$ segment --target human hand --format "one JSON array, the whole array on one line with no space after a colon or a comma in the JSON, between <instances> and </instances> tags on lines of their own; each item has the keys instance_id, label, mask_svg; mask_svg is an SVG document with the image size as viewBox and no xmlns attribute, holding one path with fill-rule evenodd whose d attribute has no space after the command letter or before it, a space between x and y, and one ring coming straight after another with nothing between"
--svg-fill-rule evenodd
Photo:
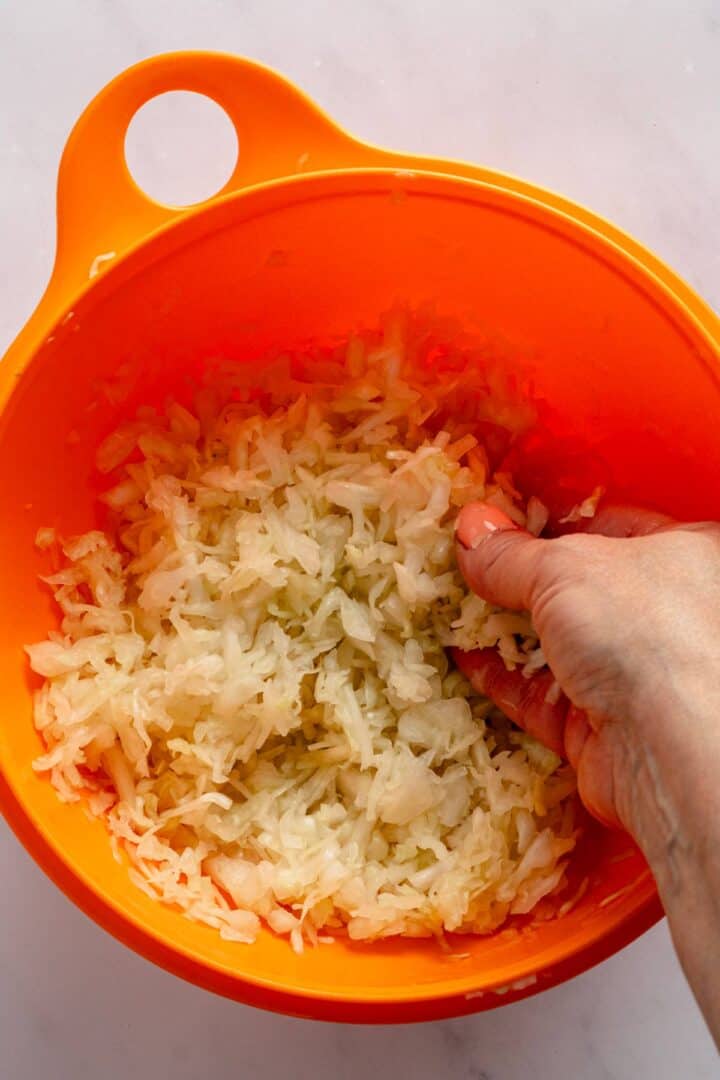
<instances>
[{"instance_id":1,"label":"human hand","mask_svg":"<svg viewBox=\"0 0 720 1080\"><path fill-rule=\"evenodd\" d=\"M586 533L539 541L514 525L505 515L483 503L472 503L460 512L456 529L459 565L470 588L496 605L529 611L551 671L525 678L519 671L507 672L496 651L456 652L456 660L475 688L500 705L505 713L543 742L566 755L578 774L579 792L587 808L604 823L624 826L634 836L651 866L685 972L720 1048L720 783L720 524L681 525L661 515L632 510L605 510L597 514ZM559 700L546 698L556 678L562 692Z\"/></svg>"},{"instance_id":2,"label":"human hand","mask_svg":"<svg viewBox=\"0 0 720 1080\"><path fill-rule=\"evenodd\" d=\"M497 509L477 502L462 509L456 525L458 563L471 589L502 607L529 610L551 671L525 678L520 671L508 672L494 649L454 655L476 690L492 698L508 716L552 748L564 752L577 771L579 794L590 811L605 823L625 826L640 845L654 874L683 967L720 1048L720 801L720 524L683 525L647 512L618 509L600 511L588 531L542 541L519 529ZM558 700L547 695L555 679L563 692Z\"/></svg>"},{"instance_id":3,"label":"human hand","mask_svg":"<svg viewBox=\"0 0 720 1080\"><path fill-rule=\"evenodd\" d=\"M494 649L454 655L476 690L492 698L508 716L554 750L565 754L577 771L580 795L590 812L607 824L623 825L635 834L640 828L635 797L654 794L637 788L654 784L655 760L668 756L663 751L675 746L685 715L703 705L709 713L717 693L707 672L720 670L720 526L713 524L680 525L659 514L619 508L603 510L592 520L588 532L538 540L516 526L498 509L478 502L462 509L456 527L459 566L472 590L501 607L530 611L550 669L527 679L518 671L508 671ZM555 679L563 692L557 702L547 696Z\"/></svg>"}]
</instances>

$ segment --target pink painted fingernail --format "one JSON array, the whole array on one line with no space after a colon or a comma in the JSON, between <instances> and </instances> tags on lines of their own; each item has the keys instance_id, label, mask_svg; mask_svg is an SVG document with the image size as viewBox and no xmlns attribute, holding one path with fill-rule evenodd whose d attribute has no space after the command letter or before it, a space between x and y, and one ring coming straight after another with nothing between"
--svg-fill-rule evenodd
<instances>
[{"instance_id":1,"label":"pink painted fingernail","mask_svg":"<svg viewBox=\"0 0 720 1080\"><path fill-rule=\"evenodd\" d=\"M456 522L456 536L460 544L468 550L476 549L481 541L491 534L500 531L506 531L517 527L513 521L502 511L496 507L486 503L479 502L469 504L461 510Z\"/></svg>"}]
</instances>

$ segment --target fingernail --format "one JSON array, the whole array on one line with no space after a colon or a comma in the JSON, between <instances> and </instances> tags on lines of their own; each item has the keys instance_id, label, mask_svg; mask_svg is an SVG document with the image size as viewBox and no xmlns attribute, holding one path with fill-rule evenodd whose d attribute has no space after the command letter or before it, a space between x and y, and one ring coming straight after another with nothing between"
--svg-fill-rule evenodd
<instances>
[{"instance_id":1,"label":"fingernail","mask_svg":"<svg viewBox=\"0 0 720 1080\"><path fill-rule=\"evenodd\" d=\"M469 550L475 549L488 535L500 531L506 531L517 527L513 521L502 511L496 507L486 503L479 502L470 504L462 509L456 521L456 538L463 547Z\"/></svg>"}]
</instances>

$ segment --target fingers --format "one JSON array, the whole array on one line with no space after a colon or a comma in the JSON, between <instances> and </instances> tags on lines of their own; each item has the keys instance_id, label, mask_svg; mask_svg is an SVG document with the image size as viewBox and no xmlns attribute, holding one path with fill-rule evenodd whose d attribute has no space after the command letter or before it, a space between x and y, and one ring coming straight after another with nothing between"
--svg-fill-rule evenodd
<instances>
[{"instance_id":1,"label":"fingers","mask_svg":"<svg viewBox=\"0 0 720 1080\"><path fill-rule=\"evenodd\" d=\"M457 557L460 570L471 589L490 602L513 610L529 610L532 606L532 599L537 587L541 557L546 541L537 540L530 534L516 526L504 513L493 506L479 502L470 504L461 510L456 523Z\"/></svg>"},{"instance_id":2,"label":"fingers","mask_svg":"<svg viewBox=\"0 0 720 1080\"><path fill-rule=\"evenodd\" d=\"M605 825L620 826L615 804L614 769L616 758L612 730L594 728L585 712L570 704L566 696L547 701L555 677L547 670L526 679L520 670L508 671L496 650L488 649L465 653L453 649L453 659L477 692L491 699L511 720L552 750L566 757L577 772L579 794L587 809ZM470 588L488 601L504 608L532 611L536 600L547 586L557 585L563 564L547 557L557 544L558 555L569 550L557 541L536 539L492 505L477 503L466 506L458 516L456 527L458 565ZM606 506L581 528L584 532L614 538L643 537L677 528L696 529L718 528L707 524L682 526L666 515L632 507ZM591 553L599 542L587 540Z\"/></svg>"},{"instance_id":3,"label":"fingers","mask_svg":"<svg viewBox=\"0 0 720 1080\"><path fill-rule=\"evenodd\" d=\"M493 648L465 652L457 649L452 650L454 662L470 682L476 692L488 697L515 723L548 747L564 757L577 769L580 759L593 730L584 711L569 703L562 693L558 700L547 700L554 682L551 672L542 672L527 679L520 670L508 671L502 660Z\"/></svg>"},{"instance_id":4,"label":"fingers","mask_svg":"<svg viewBox=\"0 0 720 1080\"><path fill-rule=\"evenodd\" d=\"M616 812L613 785L613 760L608 742L594 731L584 712L569 704L564 695L557 701L548 701L547 697L554 680L549 672L537 674L527 680L519 670L507 671L502 660L492 648L467 652L453 650L453 659L477 692L489 698L516 724L556 753L567 758L577 772L579 797L591 814L603 824L612 827L622 827Z\"/></svg>"},{"instance_id":5,"label":"fingers","mask_svg":"<svg viewBox=\"0 0 720 1080\"><path fill-rule=\"evenodd\" d=\"M666 515L656 512L635 507L609 505L598 510L594 517L588 520L583 532L603 535L607 537L627 538L647 535L676 526L677 522Z\"/></svg>"},{"instance_id":6,"label":"fingers","mask_svg":"<svg viewBox=\"0 0 720 1080\"><path fill-rule=\"evenodd\" d=\"M499 508L478 501L462 508L456 523L457 553L458 564L470 588L487 600L502 607L519 610L531 610L533 597L537 591L541 569L541 559L551 541L538 540L516 525ZM583 528L584 532L614 538L638 537L678 527L678 523L665 514L633 507L609 506L601 509Z\"/></svg>"},{"instance_id":7,"label":"fingers","mask_svg":"<svg viewBox=\"0 0 720 1080\"><path fill-rule=\"evenodd\" d=\"M561 755L565 753L563 732L568 705L567 699L562 695L558 701L547 701L548 696L554 684L554 678L548 670L526 679L520 670L508 671L503 661L494 649L487 649L465 652L455 649L451 651L455 662L477 692L489 698L504 712L507 717L552 750Z\"/></svg>"},{"instance_id":8,"label":"fingers","mask_svg":"<svg viewBox=\"0 0 720 1080\"><path fill-rule=\"evenodd\" d=\"M608 827L619 829L624 828L617 813L614 783L614 765L615 757L611 740L592 731L585 742L579 761L576 766L579 796L584 805L595 818Z\"/></svg>"},{"instance_id":9,"label":"fingers","mask_svg":"<svg viewBox=\"0 0 720 1080\"><path fill-rule=\"evenodd\" d=\"M564 747L566 758L576 770L587 741L592 733L592 729L584 711L571 704L567 711L564 732Z\"/></svg>"}]
</instances>

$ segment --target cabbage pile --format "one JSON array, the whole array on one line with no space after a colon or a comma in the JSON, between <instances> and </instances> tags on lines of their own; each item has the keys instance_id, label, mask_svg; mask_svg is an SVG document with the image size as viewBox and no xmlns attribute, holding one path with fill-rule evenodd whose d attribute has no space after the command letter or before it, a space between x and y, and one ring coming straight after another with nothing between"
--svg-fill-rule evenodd
<instances>
[{"instance_id":1,"label":"cabbage pile","mask_svg":"<svg viewBox=\"0 0 720 1080\"><path fill-rule=\"evenodd\" d=\"M489 932L563 887L567 855L575 845L574 777L558 758L512 726L450 665L445 647L497 646L508 664L531 671L545 663L527 615L503 612L468 594L453 559L453 519L462 504L484 497L539 532L547 516L537 499L524 506L508 475L491 473L478 430L511 428L518 418L464 356L445 353L391 325L384 334L353 339L341 348L276 362L259 375L252 366L214 371L189 403L142 409L99 447L97 465L106 476L107 529L60 541L43 529L37 542L58 549L62 568L46 578L62 613L61 628L27 649L32 667L45 680L35 696L34 717L47 749L34 767L48 774L62 800L82 800L105 821L138 886L233 940L252 943L264 923L300 948L344 932L354 939ZM469 402L468 379L481 389Z\"/></svg>"}]
</instances>

